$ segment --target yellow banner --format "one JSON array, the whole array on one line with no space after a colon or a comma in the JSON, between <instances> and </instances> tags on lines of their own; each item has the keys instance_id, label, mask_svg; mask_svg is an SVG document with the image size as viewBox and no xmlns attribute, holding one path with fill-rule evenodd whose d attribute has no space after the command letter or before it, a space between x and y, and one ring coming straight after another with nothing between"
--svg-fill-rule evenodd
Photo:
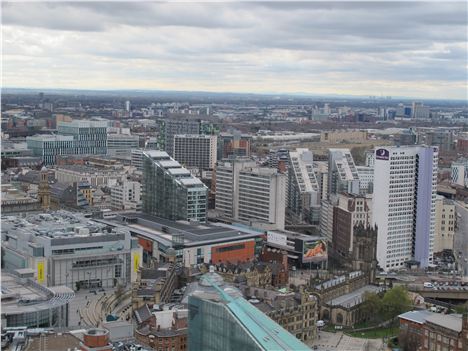
<instances>
[{"instance_id":1,"label":"yellow banner","mask_svg":"<svg viewBox=\"0 0 468 351\"><path fill-rule=\"evenodd\" d=\"M38 262L37 265L37 279L38 283L43 283L45 279L44 268L44 262Z\"/></svg>"},{"instance_id":2,"label":"yellow banner","mask_svg":"<svg viewBox=\"0 0 468 351\"><path fill-rule=\"evenodd\" d=\"M139 267L140 261L140 257L139 253L134 253L133 260L133 264L134 272L137 272Z\"/></svg>"}]
</instances>

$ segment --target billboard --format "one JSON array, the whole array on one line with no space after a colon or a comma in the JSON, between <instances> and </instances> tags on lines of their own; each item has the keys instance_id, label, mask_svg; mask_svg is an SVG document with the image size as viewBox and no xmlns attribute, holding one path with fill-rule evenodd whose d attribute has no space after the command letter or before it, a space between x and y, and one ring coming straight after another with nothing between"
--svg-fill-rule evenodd
<instances>
[{"instance_id":1,"label":"billboard","mask_svg":"<svg viewBox=\"0 0 468 351\"><path fill-rule=\"evenodd\" d=\"M267 233L267 242L270 243L279 245L283 246L287 246L287 235L281 233L269 231Z\"/></svg>"},{"instance_id":2,"label":"billboard","mask_svg":"<svg viewBox=\"0 0 468 351\"><path fill-rule=\"evenodd\" d=\"M137 252L136 251L133 255L133 266L134 272L137 272L139 268L140 264L140 254Z\"/></svg>"},{"instance_id":3,"label":"billboard","mask_svg":"<svg viewBox=\"0 0 468 351\"><path fill-rule=\"evenodd\" d=\"M303 257L302 262L319 262L327 259L327 248L325 240L314 240L312 241L303 241Z\"/></svg>"},{"instance_id":4,"label":"billboard","mask_svg":"<svg viewBox=\"0 0 468 351\"><path fill-rule=\"evenodd\" d=\"M43 284L45 279L44 268L44 262L40 261L38 262L37 263L37 282L41 284L42 282Z\"/></svg>"},{"instance_id":5,"label":"billboard","mask_svg":"<svg viewBox=\"0 0 468 351\"><path fill-rule=\"evenodd\" d=\"M381 148L383 149L377 149L376 152L376 159L379 160L389 160L389 151L385 149Z\"/></svg>"}]
</instances>

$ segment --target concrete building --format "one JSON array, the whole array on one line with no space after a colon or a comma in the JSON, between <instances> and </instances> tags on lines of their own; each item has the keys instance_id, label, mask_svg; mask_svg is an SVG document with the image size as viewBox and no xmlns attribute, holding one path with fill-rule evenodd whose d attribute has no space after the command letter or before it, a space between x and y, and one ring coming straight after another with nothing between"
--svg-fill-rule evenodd
<instances>
[{"instance_id":1,"label":"concrete building","mask_svg":"<svg viewBox=\"0 0 468 351\"><path fill-rule=\"evenodd\" d=\"M188 350L309 350L309 348L294 336L264 314L252 304L245 300L237 289L225 284L220 276L213 272L202 276L199 283L188 297L189 315Z\"/></svg>"},{"instance_id":2,"label":"concrete building","mask_svg":"<svg viewBox=\"0 0 468 351\"><path fill-rule=\"evenodd\" d=\"M226 219L243 222L254 227L269 229L284 229L286 200L286 175L280 173L275 169L263 167L258 167L255 162L245 158L239 158L237 159L222 161L218 162L215 175L216 183L216 201L215 208L220 215Z\"/></svg>"},{"instance_id":3,"label":"concrete building","mask_svg":"<svg viewBox=\"0 0 468 351\"><path fill-rule=\"evenodd\" d=\"M424 106L423 103L419 102L413 102L411 111L412 113L412 118L419 119L425 119L430 118L430 109L428 106Z\"/></svg>"},{"instance_id":4,"label":"concrete building","mask_svg":"<svg viewBox=\"0 0 468 351\"><path fill-rule=\"evenodd\" d=\"M367 194L372 194L373 192L374 173L374 169L373 167L363 166L356 166L356 169L358 173L359 178L360 190L360 194L364 195Z\"/></svg>"},{"instance_id":5,"label":"concrete building","mask_svg":"<svg viewBox=\"0 0 468 351\"><path fill-rule=\"evenodd\" d=\"M408 261L417 261L421 267L427 267L432 262L435 226L435 203L437 180L438 158L438 151L437 147L415 146L407 147L385 147L377 148L375 152L374 185L376 195L373 200L373 222L378 228L378 234L377 257L380 267L387 271L404 267Z\"/></svg>"},{"instance_id":6,"label":"concrete building","mask_svg":"<svg viewBox=\"0 0 468 351\"><path fill-rule=\"evenodd\" d=\"M141 183L136 181L124 180L111 188L111 205L113 209L120 210L141 210L142 205L141 196Z\"/></svg>"},{"instance_id":7,"label":"concrete building","mask_svg":"<svg viewBox=\"0 0 468 351\"><path fill-rule=\"evenodd\" d=\"M233 263L251 261L261 250L263 241L262 236L264 231L255 231L237 226L220 223L199 223L185 220L173 221L140 213L130 213L126 214L118 214L115 219L102 221L113 227L124 226L138 241L143 250L143 262L148 263L154 258L157 262L169 262L175 249L176 253L176 262L181 263L187 268L202 263Z\"/></svg>"},{"instance_id":8,"label":"concrete building","mask_svg":"<svg viewBox=\"0 0 468 351\"><path fill-rule=\"evenodd\" d=\"M232 157L250 157L251 153L251 144L252 136L238 132L233 132L232 134L228 133L220 133L218 137L218 150L217 154L218 160L224 159Z\"/></svg>"},{"instance_id":9,"label":"concrete building","mask_svg":"<svg viewBox=\"0 0 468 351\"><path fill-rule=\"evenodd\" d=\"M106 169L94 167L87 165L65 165L55 167L55 177L59 183L71 184L77 182L86 182L94 187L105 186L111 187L122 181L126 178L126 174L124 168L112 168Z\"/></svg>"},{"instance_id":10,"label":"concrete building","mask_svg":"<svg viewBox=\"0 0 468 351\"><path fill-rule=\"evenodd\" d=\"M320 189L314 172L313 161L313 155L310 150L301 148L293 152L289 152L289 158L287 200L287 212L289 219L292 223L318 223L320 214Z\"/></svg>"},{"instance_id":11,"label":"concrete building","mask_svg":"<svg viewBox=\"0 0 468 351\"><path fill-rule=\"evenodd\" d=\"M41 202L37 199L30 196L24 192L18 189L11 184L1 184L1 211L3 214L12 213L18 214L33 211L39 211L41 207Z\"/></svg>"},{"instance_id":12,"label":"concrete building","mask_svg":"<svg viewBox=\"0 0 468 351\"><path fill-rule=\"evenodd\" d=\"M196 134L215 135L219 133L218 127L209 122L200 120L182 119L176 119L171 119L159 120L158 123L159 128L158 143L159 149L167 152L170 156L174 156L174 139L175 135L186 134Z\"/></svg>"},{"instance_id":13,"label":"concrete building","mask_svg":"<svg viewBox=\"0 0 468 351\"><path fill-rule=\"evenodd\" d=\"M320 200L326 200L328 195L328 166L327 162L319 161L318 162L314 162L314 171L318 186L320 195Z\"/></svg>"},{"instance_id":14,"label":"concrete building","mask_svg":"<svg viewBox=\"0 0 468 351\"><path fill-rule=\"evenodd\" d=\"M112 156L122 156L127 155L128 157L131 153L131 150L139 147L139 135L117 134L107 134L107 155Z\"/></svg>"},{"instance_id":15,"label":"concrete building","mask_svg":"<svg viewBox=\"0 0 468 351\"><path fill-rule=\"evenodd\" d=\"M454 241L456 218L456 211L454 202L443 197L437 194L435 202L435 223L434 246L433 253L441 252L444 250L454 250Z\"/></svg>"},{"instance_id":16,"label":"concrete building","mask_svg":"<svg viewBox=\"0 0 468 351\"><path fill-rule=\"evenodd\" d=\"M132 239L129 232L118 228L114 229L105 224L90 220L83 215L62 210L45 214L29 214L25 218L13 217L2 217L2 252L4 268L11 270L25 268L31 268L34 273L34 280L39 284L45 286L65 285L69 288L76 290L87 288L113 287L119 284L125 285L135 280L137 271L141 263L142 251L136 239Z\"/></svg>"},{"instance_id":17,"label":"concrete building","mask_svg":"<svg viewBox=\"0 0 468 351\"><path fill-rule=\"evenodd\" d=\"M180 163L171 158L166 152L149 150L143 152L144 160L142 202L142 208L145 213L172 220L183 220L201 222L206 222L208 189L199 179L191 175L190 171L180 165Z\"/></svg>"},{"instance_id":18,"label":"concrete building","mask_svg":"<svg viewBox=\"0 0 468 351\"><path fill-rule=\"evenodd\" d=\"M357 194L360 192L360 186L359 175L354 162L353 158L349 149L329 149L328 160L328 192L329 196L332 194L337 194L343 192Z\"/></svg>"},{"instance_id":19,"label":"concrete building","mask_svg":"<svg viewBox=\"0 0 468 351\"><path fill-rule=\"evenodd\" d=\"M452 163L451 168L451 182L458 185L466 187L468 187L468 159L461 159L457 161Z\"/></svg>"},{"instance_id":20,"label":"concrete building","mask_svg":"<svg viewBox=\"0 0 468 351\"><path fill-rule=\"evenodd\" d=\"M215 167L217 158L217 135L182 134L174 135L174 148L173 146L174 154L174 159L186 167L196 167L202 169L212 169Z\"/></svg>"},{"instance_id":21,"label":"concrete building","mask_svg":"<svg viewBox=\"0 0 468 351\"><path fill-rule=\"evenodd\" d=\"M10 273L2 270L1 278L2 294L1 316L2 322L2 328L28 327L33 328L63 328L68 327L69 319L69 303L75 296L73 290L64 286L57 286L45 287L37 283L34 279L34 269L17 269Z\"/></svg>"}]
</instances>

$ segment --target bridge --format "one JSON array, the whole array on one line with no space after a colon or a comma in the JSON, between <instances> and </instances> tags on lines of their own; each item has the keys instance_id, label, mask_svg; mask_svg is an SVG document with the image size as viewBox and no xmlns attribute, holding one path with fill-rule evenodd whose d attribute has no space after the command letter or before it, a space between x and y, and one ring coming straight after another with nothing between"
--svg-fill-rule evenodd
<instances>
[{"instance_id":1,"label":"bridge","mask_svg":"<svg viewBox=\"0 0 468 351\"><path fill-rule=\"evenodd\" d=\"M468 286L440 286L433 288L425 288L424 286L417 284L409 284L407 287L409 291L415 292L426 298L434 299L444 301L453 301L458 303L462 303L468 301Z\"/></svg>"}]
</instances>

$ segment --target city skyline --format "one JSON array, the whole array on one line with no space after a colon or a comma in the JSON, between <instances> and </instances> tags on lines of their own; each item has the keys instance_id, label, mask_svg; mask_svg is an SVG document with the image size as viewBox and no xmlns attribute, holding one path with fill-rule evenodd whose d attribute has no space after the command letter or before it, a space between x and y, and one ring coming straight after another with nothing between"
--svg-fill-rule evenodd
<instances>
[{"instance_id":1,"label":"city skyline","mask_svg":"<svg viewBox=\"0 0 468 351\"><path fill-rule=\"evenodd\" d=\"M466 99L466 16L467 6L465 2L433 3L414 2L398 3L369 2L253 3L127 3L6 3L2 3L3 41L3 87L34 88L121 90L164 90L277 94L406 96L427 99L435 98Z\"/></svg>"}]
</instances>

